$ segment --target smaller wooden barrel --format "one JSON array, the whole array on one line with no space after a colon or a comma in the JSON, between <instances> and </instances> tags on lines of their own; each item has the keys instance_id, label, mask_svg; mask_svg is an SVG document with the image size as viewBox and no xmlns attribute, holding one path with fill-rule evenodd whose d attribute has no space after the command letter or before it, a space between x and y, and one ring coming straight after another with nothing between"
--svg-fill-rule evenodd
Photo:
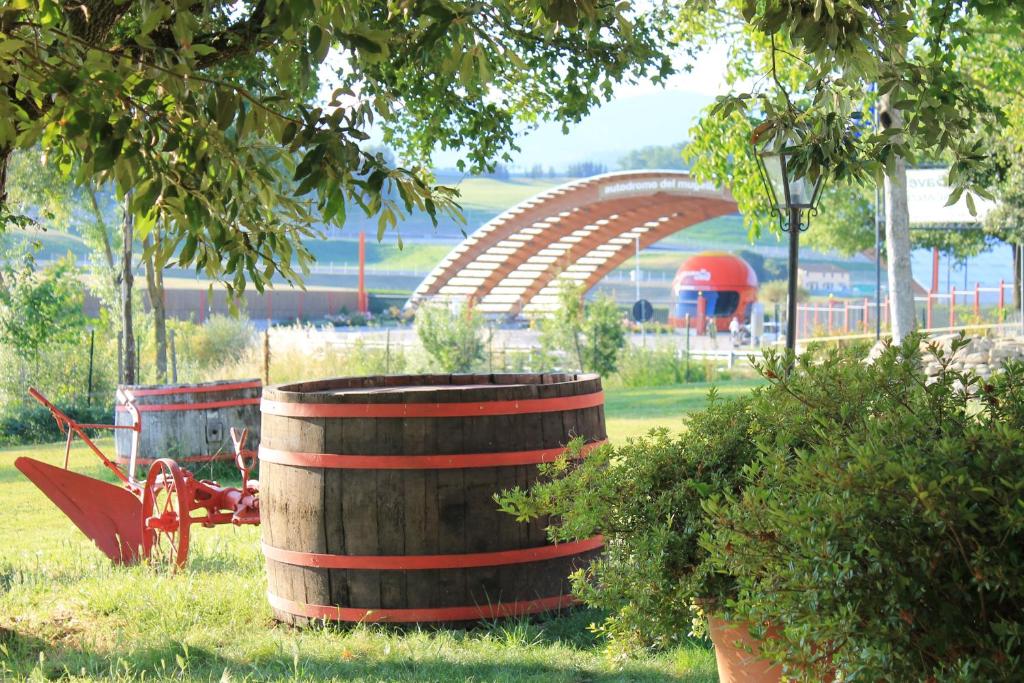
<instances>
[{"instance_id":1,"label":"smaller wooden barrel","mask_svg":"<svg viewBox=\"0 0 1024 683\"><path fill-rule=\"evenodd\" d=\"M316 620L450 623L522 615L562 608L573 603L568 576L600 552L601 537L554 545L546 539L546 519L525 524L498 510L493 494L515 486L526 487L537 478L538 464L559 458L569 440L582 436L587 453L606 439L601 384L597 375L547 374L493 374L343 378L266 388L262 404L262 442L259 450L262 545L268 572L268 596L277 619L295 624Z\"/></svg>"},{"instance_id":2,"label":"smaller wooden barrel","mask_svg":"<svg viewBox=\"0 0 1024 683\"><path fill-rule=\"evenodd\" d=\"M263 386L259 379L244 379L191 384L141 385L121 385L119 389L130 391L142 422L137 464L147 465L157 458L171 458L181 462L206 462L234 458L229 428L249 428L248 446L254 448L258 447L260 435L259 404ZM128 463L131 455L131 430L115 430L117 460L123 464ZM132 417L119 397L115 406L115 425L131 425Z\"/></svg>"}]
</instances>

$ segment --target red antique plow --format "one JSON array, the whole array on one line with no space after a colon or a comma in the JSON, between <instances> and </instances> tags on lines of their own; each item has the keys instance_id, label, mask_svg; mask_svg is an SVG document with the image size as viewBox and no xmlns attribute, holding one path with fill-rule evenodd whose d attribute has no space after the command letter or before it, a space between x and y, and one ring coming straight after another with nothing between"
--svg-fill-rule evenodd
<instances>
[{"instance_id":1,"label":"red antique plow","mask_svg":"<svg viewBox=\"0 0 1024 683\"><path fill-rule=\"evenodd\" d=\"M14 464L107 555L117 563L128 564L142 560L179 569L187 560L191 526L197 524L208 527L220 524L259 524L258 482L248 479L256 461L256 453L246 448L247 429L239 433L231 429L236 464L241 474L242 488L224 487L214 481L198 479L172 459L160 458L151 463L145 480L135 478L138 439L142 427L141 418L130 392L118 392L133 419L132 425L83 424L71 419L33 387L28 394L49 410L67 439L63 469L26 457L19 457ZM132 430L132 449L127 473L103 453L86 433L88 429ZM120 481L120 486L76 473L69 469L71 446L77 436Z\"/></svg>"}]
</instances>

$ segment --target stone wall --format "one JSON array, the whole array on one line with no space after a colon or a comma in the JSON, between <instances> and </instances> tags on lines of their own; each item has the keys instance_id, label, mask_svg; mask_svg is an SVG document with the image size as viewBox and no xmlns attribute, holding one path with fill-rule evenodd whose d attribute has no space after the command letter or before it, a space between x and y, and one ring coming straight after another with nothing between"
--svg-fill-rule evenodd
<instances>
[{"instance_id":1,"label":"stone wall","mask_svg":"<svg viewBox=\"0 0 1024 683\"><path fill-rule=\"evenodd\" d=\"M968 370L976 372L980 377L988 377L1008 360L1024 360L1024 336L1009 336L1005 337L971 337L967 346L960 348L953 357L954 361L951 368L955 370ZM940 366L938 362L928 349L928 345L933 342L938 343L947 356L951 353L953 340L959 336L950 334L932 337L922 343L921 348L924 358L926 375L932 376L938 373ZM868 360L874 360L881 352L885 342L878 342L871 350Z\"/></svg>"}]
</instances>

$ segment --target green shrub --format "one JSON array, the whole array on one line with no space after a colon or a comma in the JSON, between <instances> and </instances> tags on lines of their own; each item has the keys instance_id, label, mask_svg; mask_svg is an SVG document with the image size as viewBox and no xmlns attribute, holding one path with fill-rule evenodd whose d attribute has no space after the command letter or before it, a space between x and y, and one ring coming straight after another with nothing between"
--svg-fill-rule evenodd
<instances>
[{"instance_id":1,"label":"green shrub","mask_svg":"<svg viewBox=\"0 0 1024 683\"><path fill-rule=\"evenodd\" d=\"M917 337L889 349L871 366L833 352L787 376L785 357L769 355L761 371L774 385L762 394L773 402L753 406L758 415L772 410L785 417L754 436L762 456L744 472L743 485L704 506L713 521L702 541L717 569L738 578L738 596L724 604L729 617L754 624L772 623L780 629L780 638L766 640L761 651L775 660L788 662L792 675L805 681L822 680L833 668L843 672L843 681L1020 681L1024 673L1024 364L1010 364L989 382L954 370L938 346L930 348L944 368L934 380L925 379Z\"/></svg>"},{"instance_id":2,"label":"green shrub","mask_svg":"<svg viewBox=\"0 0 1024 683\"><path fill-rule=\"evenodd\" d=\"M31 444L50 443L62 440L66 436L58 428L56 422L48 410L30 398L27 402L8 404L0 418L0 447ZM111 394L110 399L88 405L84 401L79 404L57 404L59 408L77 421L90 424L111 424L113 420L113 402ZM87 433L93 436L102 430L91 430Z\"/></svg>"},{"instance_id":3,"label":"green shrub","mask_svg":"<svg viewBox=\"0 0 1024 683\"><path fill-rule=\"evenodd\" d=\"M862 359L867 357L875 343L875 339L853 339L831 340L826 337L822 339L809 342L807 346L807 351L816 357L824 357L831 349L837 349L847 356Z\"/></svg>"},{"instance_id":4,"label":"green shrub","mask_svg":"<svg viewBox=\"0 0 1024 683\"><path fill-rule=\"evenodd\" d=\"M666 646L686 638L692 627L694 599L705 598L721 600L733 594L731 577L711 570L699 539L707 524L700 502L713 494L735 490L742 467L753 460L756 453L748 433L753 426L750 397L729 401L718 399L712 390L709 407L688 417L686 432L673 436L663 429L613 447L602 447L581 461L564 460L541 467L541 480L527 492L517 488L498 496L502 509L522 520L552 515L560 520L547 530L554 540L582 539L601 532L606 538L606 554L574 577L574 592L589 605L610 611L610 617L597 628L624 650L641 645Z\"/></svg>"},{"instance_id":5,"label":"green shrub","mask_svg":"<svg viewBox=\"0 0 1024 683\"><path fill-rule=\"evenodd\" d=\"M685 359L677 357L676 350L669 348L646 349L635 347L627 347L619 357L617 377L624 387L641 387L660 386L686 382L686 364Z\"/></svg>"},{"instance_id":6,"label":"green shrub","mask_svg":"<svg viewBox=\"0 0 1024 683\"><path fill-rule=\"evenodd\" d=\"M84 330L72 341L47 345L39 349L33 358L27 359L10 346L0 344L0 416L20 416L25 411L39 405L27 395L28 386L34 386L59 406L84 406L88 403L89 385L89 332ZM112 403L117 382L116 342L111 344L112 332L101 324L95 332L95 345L93 359L92 404L108 405ZM110 421L111 412L104 421Z\"/></svg>"},{"instance_id":7,"label":"green shrub","mask_svg":"<svg viewBox=\"0 0 1024 683\"><path fill-rule=\"evenodd\" d=\"M186 322L174 321L172 326L176 334L176 350L180 381L193 381L194 376L202 374L205 370L237 362L243 358L250 349L256 346L257 334L249 319L213 314L201 325Z\"/></svg>"},{"instance_id":8,"label":"green shrub","mask_svg":"<svg viewBox=\"0 0 1024 683\"><path fill-rule=\"evenodd\" d=\"M0 345L12 348L26 360L36 360L42 350L53 345L62 346L78 341L88 323L82 309L85 290L81 278L81 272L75 265L73 255L68 256L41 270L35 270L32 258L0 262Z\"/></svg>"},{"instance_id":9,"label":"green shrub","mask_svg":"<svg viewBox=\"0 0 1024 683\"><path fill-rule=\"evenodd\" d=\"M602 295L585 304L583 298L585 291L581 284L568 280L561 280L559 285L558 304L550 316L539 320L541 353L550 366L560 351L565 362L559 365L599 374L605 378L616 372L619 356L626 345L625 327L622 313L612 298Z\"/></svg>"},{"instance_id":10,"label":"green shrub","mask_svg":"<svg viewBox=\"0 0 1024 683\"><path fill-rule=\"evenodd\" d=\"M443 372L469 372L484 359L484 346L482 337L483 319L479 312L463 307L454 308L443 302L422 304L417 310L415 323L417 334L424 349Z\"/></svg>"},{"instance_id":11,"label":"green shrub","mask_svg":"<svg viewBox=\"0 0 1024 683\"><path fill-rule=\"evenodd\" d=\"M766 624L778 628L779 637L762 642L762 653L786 666L787 675L806 681L827 680L837 670L845 681L1021 681L1024 654L1024 364L1010 364L989 382L955 370L939 348L931 348L944 370L930 381L923 373L918 337L911 337L867 366L856 354L834 349L798 359L770 352L759 369L770 384L734 402L712 401L706 410L692 415L683 434L673 437L664 430L596 452L582 462L561 461L543 468L541 479L528 491L509 490L498 497L503 510L524 519L553 515L549 533L556 541L605 534L606 555L574 578L574 591L588 604L609 610L609 619L598 627L619 645L666 644L686 636L699 599L726 618L751 624L752 632L764 636Z\"/></svg>"},{"instance_id":12,"label":"green shrub","mask_svg":"<svg viewBox=\"0 0 1024 683\"><path fill-rule=\"evenodd\" d=\"M677 354L675 349L668 347L647 349L627 346L618 359L618 369L615 377L622 386L630 388L660 386L692 382L711 382L717 379L728 379L728 374L717 371L718 361L711 359L688 358L683 354Z\"/></svg>"}]
</instances>

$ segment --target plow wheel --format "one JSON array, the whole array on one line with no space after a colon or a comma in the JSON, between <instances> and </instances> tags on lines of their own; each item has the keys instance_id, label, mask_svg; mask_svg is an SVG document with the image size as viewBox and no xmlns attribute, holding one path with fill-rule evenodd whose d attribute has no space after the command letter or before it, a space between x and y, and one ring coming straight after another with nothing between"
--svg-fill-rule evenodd
<instances>
[{"instance_id":1,"label":"plow wheel","mask_svg":"<svg viewBox=\"0 0 1024 683\"><path fill-rule=\"evenodd\" d=\"M162 458L155 461L150 467L143 496L143 513L142 548L144 558L154 565L163 565L173 570L184 567L187 558L189 542L189 517L191 509L191 493L182 470L173 460Z\"/></svg>"}]
</instances>

